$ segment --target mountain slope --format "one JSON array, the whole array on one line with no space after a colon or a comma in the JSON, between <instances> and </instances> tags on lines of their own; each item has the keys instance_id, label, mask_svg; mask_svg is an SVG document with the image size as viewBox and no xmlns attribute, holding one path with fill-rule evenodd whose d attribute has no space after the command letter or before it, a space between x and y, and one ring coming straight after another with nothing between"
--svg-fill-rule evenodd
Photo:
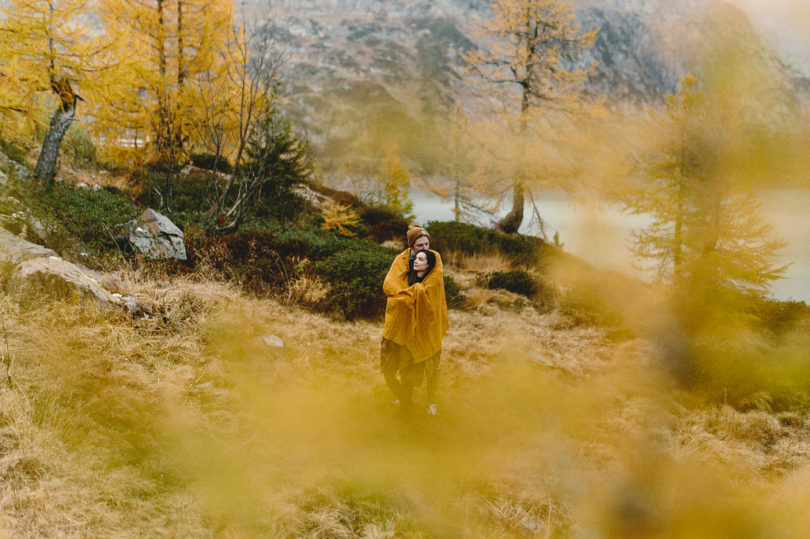
<instances>
[{"instance_id":1,"label":"mountain slope","mask_svg":"<svg viewBox=\"0 0 810 539\"><path fill-rule=\"evenodd\" d=\"M402 153L424 163L424 140L452 100L466 97L462 53L479 45L475 30L476 22L485 20L492 14L487 0L424 0L394 3L377 0L283 0L276 3L265 27L283 48L291 116L325 158L378 153L379 133L394 134ZM773 79L771 88L786 105L793 101L797 92L806 92L807 82L759 37L742 10L719 0L690 0L683 2L624 0L579 0L574 4L583 29L600 28L595 46L582 59L582 65L598 64L587 82L586 93L595 98L604 99L609 106L622 109L644 107L661 103L664 95L674 92L680 77L687 73L703 73L712 65L711 50L718 50L718 42L736 49Z\"/></svg>"}]
</instances>

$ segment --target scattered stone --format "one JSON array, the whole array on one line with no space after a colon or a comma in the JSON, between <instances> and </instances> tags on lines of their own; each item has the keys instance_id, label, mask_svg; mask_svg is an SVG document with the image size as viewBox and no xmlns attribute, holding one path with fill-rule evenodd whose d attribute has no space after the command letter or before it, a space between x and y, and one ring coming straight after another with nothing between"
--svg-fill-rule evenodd
<instances>
[{"instance_id":1,"label":"scattered stone","mask_svg":"<svg viewBox=\"0 0 810 539\"><path fill-rule=\"evenodd\" d=\"M530 351L529 355L532 361L537 364L549 367L555 367L555 364L547 357L535 351Z\"/></svg>"},{"instance_id":2,"label":"scattered stone","mask_svg":"<svg viewBox=\"0 0 810 539\"><path fill-rule=\"evenodd\" d=\"M126 224L123 232L118 238L127 240L132 247L138 251L153 259L172 258L183 260L187 260L183 232L169 219L163 215L151 209L147 209L137 218Z\"/></svg>"},{"instance_id":3,"label":"scattered stone","mask_svg":"<svg viewBox=\"0 0 810 539\"><path fill-rule=\"evenodd\" d=\"M527 518L522 519L519 524L524 528L528 530L533 533L538 533L541 528L541 524L531 518L525 517Z\"/></svg>"},{"instance_id":4,"label":"scattered stone","mask_svg":"<svg viewBox=\"0 0 810 539\"><path fill-rule=\"evenodd\" d=\"M98 191L104 188L99 184L95 184L92 186L92 190L94 191Z\"/></svg>"},{"instance_id":5,"label":"scattered stone","mask_svg":"<svg viewBox=\"0 0 810 539\"><path fill-rule=\"evenodd\" d=\"M143 309L139 301L134 297L117 293L112 293L111 296L123 309L126 312L132 316L137 316L144 314Z\"/></svg>"},{"instance_id":6,"label":"scattered stone","mask_svg":"<svg viewBox=\"0 0 810 539\"><path fill-rule=\"evenodd\" d=\"M293 192L315 206L319 206L326 200L325 196L306 185L299 185L293 189Z\"/></svg>"},{"instance_id":7,"label":"scattered stone","mask_svg":"<svg viewBox=\"0 0 810 539\"><path fill-rule=\"evenodd\" d=\"M7 180L9 176L22 180L30 180L31 176L31 171L24 165L13 160L2 152L0 152L0 167L4 172L4 177L5 175ZM6 183L3 180L1 183Z\"/></svg>"},{"instance_id":8,"label":"scattered stone","mask_svg":"<svg viewBox=\"0 0 810 539\"><path fill-rule=\"evenodd\" d=\"M76 184L76 187L82 189L89 189L90 187L87 183L83 182L78 182L80 183Z\"/></svg>"},{"instance_id":9,"label":"scattered stone","mask_svg":"<svg viewBox=\"0 0 810 539\"><path fill-rule=\"evenodd\" d=\"M268 346L274 348L284 348L284 344L281 338L275 335L268 335L270 334L261 336L262 341Z\"/></svg>"}]
</instances>

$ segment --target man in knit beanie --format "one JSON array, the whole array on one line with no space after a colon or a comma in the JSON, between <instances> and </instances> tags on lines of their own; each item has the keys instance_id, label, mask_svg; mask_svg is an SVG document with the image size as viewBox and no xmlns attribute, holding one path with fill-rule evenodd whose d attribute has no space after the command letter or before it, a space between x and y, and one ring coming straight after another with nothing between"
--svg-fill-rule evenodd
<instances>
[{"instance_id":1,"label":"man in knit beanie","mask_svg":"<svg viewBox=\"0 0 810 539\"><path fill-rule=\"evenodd\" d=\"M388 385L394 395L404 418L410 413L413 388L421 383L422 379L427 378L427 414L437 415L436 393L438 386L438 375L442 338L449 327L443 278L443 266L439 253L431 251L435 256L436 263L429 276L421 283L409 285L406 272L413 267L415 257L419 252L430 250L429 233L422 226L410 225L406 233L408 248L395 258L383 284L383 290L387 297L386 318L381 346L381 370Z\"/></svg>"},{"instance_id":2,"label":"man in knit beanie","mask_svg":"<svg viewBox=\"0 0 810 539\"><path fill-rule=\"evenodd\" d=\"M429 249L429 233L423 227L416 225L410 225L406 233L407 244L410 249L410 259L412 260L415 256L417 252Z\"/></svg>"}]
</instances>

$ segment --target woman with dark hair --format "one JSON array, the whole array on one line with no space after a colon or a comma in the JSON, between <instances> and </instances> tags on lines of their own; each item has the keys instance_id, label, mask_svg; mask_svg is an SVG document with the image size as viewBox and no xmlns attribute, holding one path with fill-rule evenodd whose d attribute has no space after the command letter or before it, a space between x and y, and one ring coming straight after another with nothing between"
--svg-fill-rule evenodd
<instances>
[{"instance_id":1,"label":"woman with dark hair","mask_svg":"<svg viewBox=\"0 0 810 539\"><path fill-rule=\"evenodd\" d=\"M403 416L410 412L413 388L421 383L423 377L427 377L427 410L430 415L437 414L436 393L438 385L438 370L442 340L448 326L442 263L438 253L429 250L429 237L426 231L420 227L411 226L408 232L409 248L396 257L382 287L388 296L381 350L381 369L387 384L399 402Z\"/></svg>"},{"instance_id":2,"label":"woman with dark hair","mask_svg":"<svg viewBox=\"0 0 810 539\"><path fill-rule=\"evenodd\" d=\"M406 274L406 278L409 286L423 282L424 279L436 265L436 254L433 252L428 250L426 251L421 251L416 254L410 264L409 270Z\"/></svg>"}]
</instances>

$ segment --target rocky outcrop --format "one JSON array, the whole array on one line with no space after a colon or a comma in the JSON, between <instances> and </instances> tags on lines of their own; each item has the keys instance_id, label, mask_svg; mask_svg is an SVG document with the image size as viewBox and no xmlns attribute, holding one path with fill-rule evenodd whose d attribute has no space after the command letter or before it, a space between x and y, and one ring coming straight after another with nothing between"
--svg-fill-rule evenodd
<instances>
[{"instance_id":1,"label":"rocky outcrop","mask_svg":"<svg viewBox=\"0 0 810 539\"><path fill-rule=\"evenodd\" d=\"M34 243L21 239L5 229L0 228L0 266L15 266L32 259L41 258L56 257L57 253L50 249Z\"/></svg>"},{"instance_id":2,"label":"rocky outcrop","mask_svg":"<svg viewBox=\"0 0 810 539\"><path fill-rule=\"evenodd\" d=\"M127 242L134 249L153 259L170 258L181 260L187 259L184 241L184 235L181 229L165 216L151 209L147 209L137 218L126 224L122 233L118 238Z\"/></svg>"},{"instance_id":3,"label":"rocky outcrop","mask_svg":"<svg viewBox=\"0 0 810 539\"><path fill-rule=\"evenodd\" d=\"M6 287L7 292L23 300L28 301L43 295L60 299L76 298L80 300L90 301L104 305L120 304L110 293L101 286L98 280L86 269L56 256L27 259L15 267L8 280Z\"/></svg>"},{"instance_id":4,"label":"rocky outcrop","mask_svg":"<svg viewBox=\"0 0 810 539\"><path fill-rule=\"evenodd\" d=\"M8 180L10 175L18 179L31 179L31 171L25 166L11 159L4 153L0 151L0 185L5 184Z\"/></svg>"},{"instance_id":5,"label":"rocky outcrop","mask_svg":"<svg viewBox=\"0 0 810 539\"><path fill-rule=\"evenodd\" d=\"M88 301L102 307L119 308L134 315L141 313L141 308L136 298L118 293L111 293L104 288L95 272L61 258L52 250L25 240L0 227L0 276L6 292L25 305L31 305L44 296L62 299L76 298L81 301Z\"/></svg>"}]
</instances>

